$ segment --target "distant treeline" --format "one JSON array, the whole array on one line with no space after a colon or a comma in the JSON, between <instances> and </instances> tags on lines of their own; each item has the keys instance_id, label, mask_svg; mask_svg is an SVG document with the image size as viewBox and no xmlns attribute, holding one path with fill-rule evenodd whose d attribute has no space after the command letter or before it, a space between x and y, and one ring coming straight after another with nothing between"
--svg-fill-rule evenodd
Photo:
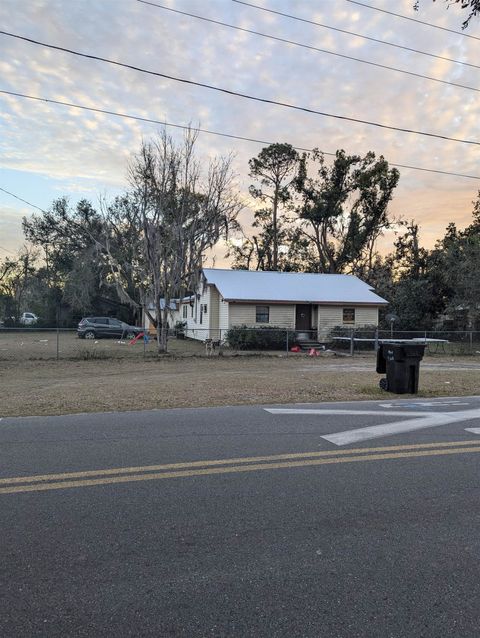
<instances>
[{"instance_id":1,"label":"distant treeline","mask_svg":"<svg viewBox=\"0 0 480 638\"><path fill-rule=\"evenodd\" d=\"M140 320L142 309L153 303L160 310L160 298L168 299L192 290L207 251L224 239L233 268L356 274L390 302L387 312L397 315L396 329L480 329L480 198L474 201L472 223L462 231L452 222L431 251L421 247L418 224L390 217L389 206L400 175L384 158L371 152L364 157L347 155L341 149L330 162L318 151L300 155L291 145L278 143L268 146L249 162L250 196L255 207L250 232L244 232L236 219L242 206L234 184L228 158L213 160L204 175L194 156L195 131L191 131L180 148L164 133L157 139L144 144L130 164L130 186L125 194L96 208L85 199L72 206L66 198L56 199L47 211L23 219L25 245L16 258L5 258L0 264L0 319L7 325L15 325L24 311L35 312L44 326L69 326L86 314L113 315L132 323ZM389 255L379 255L377 241L387 229L394 230L396 239Z\"/></svg>"}]
</instances>

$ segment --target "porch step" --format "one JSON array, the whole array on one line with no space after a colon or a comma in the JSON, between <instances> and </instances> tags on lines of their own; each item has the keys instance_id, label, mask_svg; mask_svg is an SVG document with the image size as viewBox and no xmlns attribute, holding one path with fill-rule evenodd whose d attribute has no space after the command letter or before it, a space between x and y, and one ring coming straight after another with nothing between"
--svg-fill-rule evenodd
<instances>
[{"instance_id":1,"label":"porch step","mask_svg":"<svg viewBox=\"0 0 480 638\"><path fill-rule=\"evenodd\" d=\"M301 340L303 341L298 341L298 344L302 351L307 351L313 348L319 350L324 350L325 348L325 344L323 344L317 341L310 340L306 341L307 340Z\"/></svg>"}]
</instances>

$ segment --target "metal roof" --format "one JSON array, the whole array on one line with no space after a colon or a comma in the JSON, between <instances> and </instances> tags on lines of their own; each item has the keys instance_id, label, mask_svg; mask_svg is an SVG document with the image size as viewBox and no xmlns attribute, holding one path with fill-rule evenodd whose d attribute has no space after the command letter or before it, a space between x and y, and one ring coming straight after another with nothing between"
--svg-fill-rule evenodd
<instances>
[{"instance_id":1,"label":"metal roof","mask_svg":"<svg viewBox=\"0 0 480 638\"><path fill-rule=\"evenodd\" d=\"M173 299L170 301L169 308L172 312L173 311L177 310L177 306L178 300L173 300ZM156 310L156 306L153 302L149 302L147 306L148 310ZM161 297L160 304L160 309L163 310L165 309L165 299Z\"/></svg>"},{"instance_id":2,"label":"metal roof","mask_svg":"<svg viewBox=\"0 0 480 638\"><path fill-rule=\"evenodd\" d=\"M389 303L373 292L372 287L353 275L256 271L216 269L204 268L203 272L207 284L215 285L222 297L227 301L275 302L329 304L360 304L383 305Z\"/></svg>"}]
</instances>

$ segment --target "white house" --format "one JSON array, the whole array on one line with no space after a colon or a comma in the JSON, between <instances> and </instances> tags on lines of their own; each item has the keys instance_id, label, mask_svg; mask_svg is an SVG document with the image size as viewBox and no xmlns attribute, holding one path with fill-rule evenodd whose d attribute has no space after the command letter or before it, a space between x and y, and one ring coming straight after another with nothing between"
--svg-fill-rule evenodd
<instances>
[{"instance_id":1,"label":"white house","mask_svg":"<svg viewBox=\"0 0 480 638\"><path fill-rule=\"evenodd\" d=\"M143 314L143 318L142 320L143 328L146 332L155 333L156 329L150 320L147 314L144 309ZM178 314L178 304L179 300L171 300L169 308L170 319L169 323L171 323ZM154 317L156 316L156 310L154 304L150 303L148 306L148 310L150 314ZM161 298L160 303L160 308L162 312L165 307L165 300Z\"/></svg>"},{"instance_id":2,"label":"white house","mask_svg":"<svg viewBox=\"0 0 480 638\"><path fill-rule=\"evenodd\" d=\"M242 325L253 327L280 327L300 331L314 331L318 341L326 340L331 330L337 326L356 328L366 326L378 326L378 309L388 304L386 300L375 294L371 286L354 276L349 275L228 270L205 268L199 286L192 296L179 301L177 309L172 316L173 325L178 321L186 322L185 336L203 341L207 338L222 339L230 327Z\"/></svg>"}]
</instances>

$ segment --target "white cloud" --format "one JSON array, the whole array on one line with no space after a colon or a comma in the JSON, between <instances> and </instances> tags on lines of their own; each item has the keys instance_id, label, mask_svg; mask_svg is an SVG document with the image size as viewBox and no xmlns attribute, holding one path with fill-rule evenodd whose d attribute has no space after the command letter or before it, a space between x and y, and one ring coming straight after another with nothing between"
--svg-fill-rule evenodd
<instances>
[{"instance_id":1,"label":"white cloud","mask_svg":"<svg viewBox=\"0 0 480 638\"><path fill-rule=\"evenodd\" d=\"M4 0L0 7L0 16L5 29L50 43L214 85L344 115L462 138L479 139L476 93L291 46L125 0L98 2L66 3L62 0L31 0L20 5L17 0ZM427 138L317 116L238 98L38 47L2 36L1 88L88 106L183 124L200 122L205 129L332 151L342 147L352 153L364 153L371 149L391 162L477 174L477 147ZM128 158L139 146L142 138L155 133L157 126L112 116L0 95L0 148L3 168L24 171L26 184L30 174L44 175L65 185L65 190L73 193L124 185ZM262 32L459 83L477 86L478 70L410 53L226 1L170 0L169 6ZM265 6L344 29L446 56L476 62L478 45L473 40L405 21L379 12L327 0L316 4L270 0ZM475 181L404 170L392 209L415 215L430 242L442 233L447 219L467 223L478 185ZM205 156L236 151L236 169L245 188L249 184L247 160L260 150L260 146L201 134L198 148ZM424 1L419 15L412 14L412 0L404 0L395 4L395 11L459 30L463 13ZM376 5L391 9L391 4L379 1ZM469 30L478 34L478 21Z\"/></svg>"}]
</instances>

